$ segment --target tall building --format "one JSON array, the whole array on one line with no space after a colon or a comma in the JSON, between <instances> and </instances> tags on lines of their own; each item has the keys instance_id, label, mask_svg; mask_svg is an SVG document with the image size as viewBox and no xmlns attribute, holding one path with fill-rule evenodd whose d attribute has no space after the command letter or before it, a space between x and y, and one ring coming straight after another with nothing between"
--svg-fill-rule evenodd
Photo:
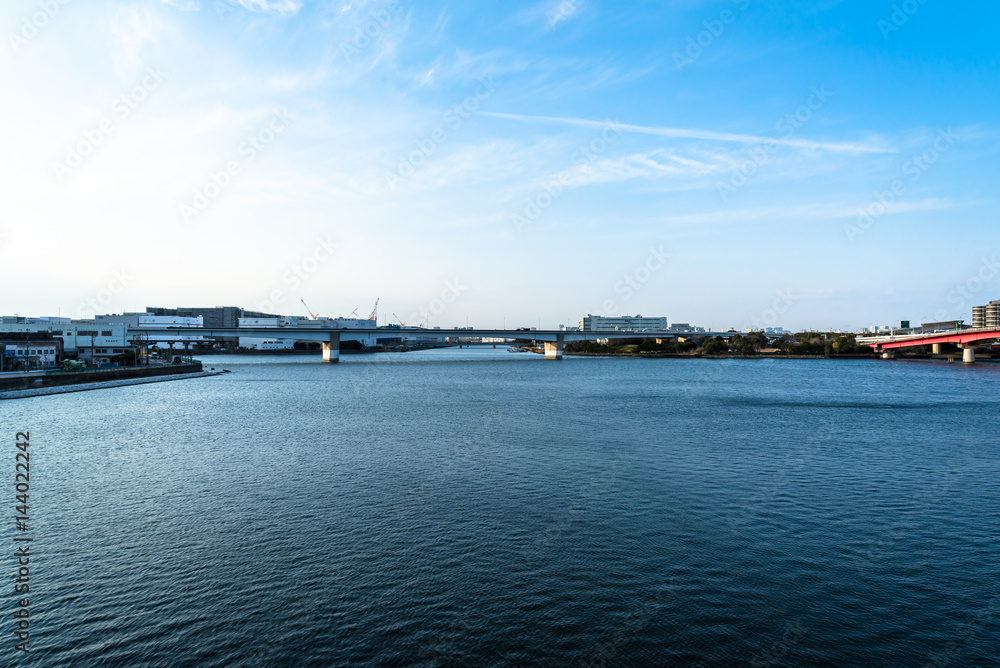
<instances>
[{"instance_id":1,"label":"tall building","mask_svg":"<svg viewBox=\"0 0 1000 668\"><path fill-rule=\"evenodd\" d=\"M986 306L973 306L972 313L972 328L985 328L986 316Z\"/></svg>"},{"instance_id":2,"label":"tall building","mask_svg":"<svg viewBox=\"0 0 1000 668\"><path fill-rule=\"evenodd\" d=\"M993 328L1000 329L1000 300L992 300L989 304L981 306L973 306L973 321L972 326L975 328Z\"/></svg>"},{"instance_id":3,"label":"tall building","mask_svg":"<svg viewBox=\"0 0 1000 668\"><path fill-rule=\"evenodd\" d=\"M595 332L630 331L665 331L668 327L667 317L644 317L640 315L633 316L607 317L589 314L580 320L580 330Z\"/></svg>"}]
</instances>

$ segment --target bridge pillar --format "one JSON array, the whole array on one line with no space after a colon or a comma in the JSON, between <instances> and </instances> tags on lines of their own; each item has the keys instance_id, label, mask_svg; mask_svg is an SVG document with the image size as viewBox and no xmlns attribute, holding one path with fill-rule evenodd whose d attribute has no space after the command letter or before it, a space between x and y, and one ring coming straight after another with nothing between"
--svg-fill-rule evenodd
<instances>
[{"instance_id":1,"label":"bridge pillar","mask_svg":"<svg viewBox=\"0 0 1000 668\"><path fill-rule=\"evenodd\" d=\"M548 359L554 359L559 360L563 358L564 340L560 335L556 341L552 342L544 342L545 358Z\"/></svg>"},{"instance_id":2,"label":"bridge pillar","mask_svg":"<svg viewBox=\"0 0 1000 668\"><path fill-rule=\"evenodd\" d=\"M882 354L882 359L889 360L894 359L894 355L893 352L889 351L884 351Z\"/></svg>"},{"instance_id":3,"label":"bridge pillar","mask_svg":"<svg viewBox=\"0 0 1000 668\"><path fill-rule=\"evenodd\" d=\"M323 363L338 363L340 358L340 332L330 333L330 340L327 342L322 342L323 354Z\"/></svg>"},{"instance_id":4,"label":"bridge pillar","mask_svg":"<svg viewBox=\"0 0 1000 668\"><path fill-rule=\"evenodd\" d=\"M966 346L963 350L963 363L968 364L974 364L976 360L975 354L975 350L974 346Z\"/></svg>"},{"instance_id":5,"label":"bridge pillar","mask_svg":"<svg viewBox=\"0 0 1000 668\"><path fill-rule=\"evenodd\" d=\"M932 354L936 355L941 354L941 344L939 343L935 343L933 344L932 345Z\"/></svg>"}]
</instances>

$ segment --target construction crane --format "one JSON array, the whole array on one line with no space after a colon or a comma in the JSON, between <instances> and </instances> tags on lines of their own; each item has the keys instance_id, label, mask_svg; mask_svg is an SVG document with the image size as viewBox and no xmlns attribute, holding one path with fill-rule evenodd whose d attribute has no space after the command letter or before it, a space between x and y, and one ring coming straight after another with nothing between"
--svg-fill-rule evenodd
<instances>
[{"instance_id":1,"label":"construction crane","mask_svg":"<svg viewBox=\"0 0 1000 668\"><path fill-rule=\"evenodd\" d=\"M373 320L377 321L377 309L380 298L377 298L372 312L371 313L368 318L368 320Z\"/></svg>"},{"instance_id":2,"label":"construction crane","mask_svg":"<svg viewBox=\"0 0 1000 668\"><path fill-rule=\"evenodd\" d=\"M402 328L406 328L406 323L401 320L395 313L393 313L393 317L397 320Z\"/></svg>"},{"instance_id":3,"label":"construction crane","mask_svg":"<svg viewBox=\"0 0 1000 668\"><path fill-rule=\"evenodd\" d=\"M317 320L318 316L313 313L304 300L305 299L300 299L307 312L313 320Z\"/></svg>"}]
</instances>

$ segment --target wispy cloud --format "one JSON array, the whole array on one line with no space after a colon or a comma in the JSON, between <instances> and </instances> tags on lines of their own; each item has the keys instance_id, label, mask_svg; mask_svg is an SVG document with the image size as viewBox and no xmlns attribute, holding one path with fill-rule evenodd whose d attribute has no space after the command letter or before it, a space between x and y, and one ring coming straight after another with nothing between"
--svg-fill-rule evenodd
<instances>
[{"instance_id":1,"label":"wispy cloud","mask_svg":"<svg viewBox=\"0 0 1000 668\"><path fill-rule=\"evenodd\" d=\"M830 203L824 202L795 205L786 205L703 212L664 217L660 220L665 223L696 225L713 224L740 223L765 220L773 222L777 221L816 222L835 220L854 219L858 214L858 207L856 203ZM888 210L887 215L947 210L976 204L981 202L961 202L948 198L927 198L919 201L897 203Z\"/></svg>"},{"instance_id":2,"label":"wispy cloud","mask_svg":"<svg viewBox=\"0 0 1000 668\"><path fill-rule=\"evenodd\" d=\"M615 127L624 132L687 139L695 139L722 142L732 142L746 144L775 144L806 149L853 153L896 153L896 150L875 142L828 142L809 140L793 137L769 137L695 129L645 126L615 123ZM597 121L588 119L525 115L483 111L483 115L527 122L547 123L599 129L607 127L607 121Z\"/></svg>"},{"instance_id":3,"label":"wispy cloud","mask_svg":"<svg viewBox=\"0 0 1000 668\"><path fill-rule=\"evenodd\" d=\"M294 15L302 6L302 0L215 0L213 2L241 6L250 11L264 13L272 12L284 15ZM184 11L192 11L201 9L198 0L159 0L163 3Z\"/></svg>"},{"instance_id":4,"label":"wispy cloud","mask_svg":"<svg viewBox=\"0 0 1000 668\"><path fill-rule=\"evenodd\" d=\"M260 12L275 12L281 14L296 14L302 5L301 0L231 0L236 4L238 4L251 11Z\"/></svg>"},{"instance_id":5,"label":"wispy cloud","mask_svg":"<svg viewBox=\"0 0 1000 668\"><path fill-rule=\"evenodd\" d=\"M196 11L200 9L200 4L195 0L159 0L162 2L182 11Z\"/></svg>"}]
</instances>

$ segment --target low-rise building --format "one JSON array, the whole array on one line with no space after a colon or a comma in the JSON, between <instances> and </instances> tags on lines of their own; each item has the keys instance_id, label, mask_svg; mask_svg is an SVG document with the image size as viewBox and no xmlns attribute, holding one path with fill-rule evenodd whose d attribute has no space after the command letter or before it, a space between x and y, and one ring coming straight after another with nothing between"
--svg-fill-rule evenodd
<instances>
[{"instance_id":1,"label":"low-rise building","mask_svg":"<svg viewBox=\"0 0 1000 668\"><path fill-rule=\"evenodd\" d=\"M26 331L22 336L10 335L0 335L0 372L52 368L61 364L63 355L63 343L61 339L57 338L46 332L31 333Z\"/></svg>"},{"instance_id":2,"label":"low-rise building","mask_svg":"<svg viewBox=\"0 0 1000 668\"><path fill-rule=\"evenodd\" d=\"M585 317L580 319L580 331L593 332L634 331L666 331L668 327L667 317L644 317L640 315L632 316L606 317L589 314Z\"/></svg>"},{"instance_id":3,"label":"low-rise building","mask_svg":"<svg viewBox=\"0 0 1000 668\"><path fill-rule=\"evenodd\" d=\"M126 313L120 314L96 315L94 322L99 325L120 324L133 329L178 328L203 329L203 318L199 316L195 317L171 315L155 315L148 313ZM203 343L205 339L201 334L158 335L147 337L139 336L147 339L152 346L162 349L182 348Z\"/></svg>"},{"instance_id":4,"label":"low-rise building","mask_svg":"<svg viewBox=\"0 0 1000 668\"><path fill-rule=\"evenodd\" d=\"M62 351L60 358L76 359L98 364L108 364L132 348L126 337L126 325L117 323L98 323L94 320L80 320L65 318L29 318L22 316L5 316L0 319L0 337L13 335L16 340L27 334L37 334L46 335L62 340Z\"/></svg>"},{"instance_id":5,"label":"low-rise building","mask_svg":"<svg viewBox=\"0 0 1000 668\"><path fill-rule=\"evenodd\" d=\"M672 323L666 331L685 333L697 333L706 331L703 327L698 327L685 323Z\"/></svg>"}]
</instances>

